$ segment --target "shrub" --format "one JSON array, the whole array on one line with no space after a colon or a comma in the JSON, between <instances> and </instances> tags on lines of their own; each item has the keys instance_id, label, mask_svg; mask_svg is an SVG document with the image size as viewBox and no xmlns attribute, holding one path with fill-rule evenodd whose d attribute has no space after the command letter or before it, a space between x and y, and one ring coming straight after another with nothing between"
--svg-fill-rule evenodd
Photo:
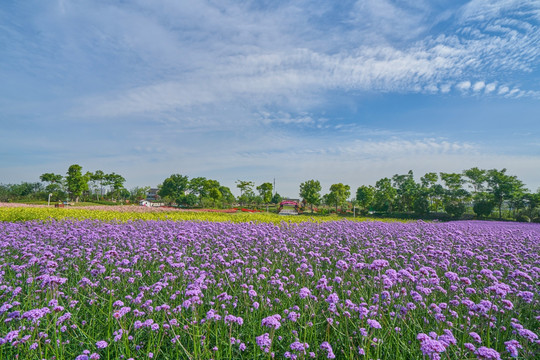
<instances>
[{"instance_id":1,"label":"shrub","mask_svg":"<svg viewBox=\"0 0 540 360\"><path fill-rule=\"evenodd\" d=\"M531 222L531 219L527 216L523 214L519 214L516 218L516 221L521 222Z\"/></svg>"},{"instance_id":2,"label":"shrub","mask_svg":"<svg viewBox=\"0 0 540 360\"><path fill-rule=\"evenodd\" d=\"M495 205L492 201L486 200L479 200L474 203L473 208L474 213L479 217L485 217L489 216L492 212L495 206Z\"/></svg>"},{"instance_id":3,"label":"shrub","mask_svg":"<svg viewBox=\"0 0 540 360\"><path fill-rule=\"evenodd\" d=\"M465 213L466 209L465 205L461 202L457 201L449 201L445 203L444 207L446 212L454 218L459 218Z\"/></svg>"}]
</instances>

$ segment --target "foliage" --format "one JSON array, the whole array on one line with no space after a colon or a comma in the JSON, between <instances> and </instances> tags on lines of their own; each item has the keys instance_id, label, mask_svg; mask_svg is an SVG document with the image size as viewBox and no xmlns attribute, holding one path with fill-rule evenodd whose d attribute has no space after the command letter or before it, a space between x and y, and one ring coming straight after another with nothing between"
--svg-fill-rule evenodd
<instances>
[{"instance_id":1,"label":"foliage","mask_svg":"<svg viewBox=\"0 0 540 360\"><path fill-rule=\"evenodd\" d=\"M178 174L174 174L165 179L158 192L158 195L169 200L171 202L182 197L187 189L188 187L188 177Z\"/></svg>"},{"instance_id":2,"label":"foliage","mask_svg":"<svg viewBox=\"0 0 540 360\"><path fill-rule=\"evenodd\" d=\"M272 183L267 182L260 185L256 188L259 192L259 194L263 202L263 203L267 204L271 202L272 198L272 193L273 187Z\"/></svg>"},{"instance_id":3,"label":"foliage","mask_svg":"<svg viewBox=\"0 0 540 360\"><path fill-rule=\"evenodd\" d=\"M444 204L445 211L454 218L456 219L461 218L462 215L466 212L466 208L463 202L458 201L454 200L447 200Z\"/></svg>"},{"instance_id":4,"label":"foliage","mask_svg":"<svg viewBox=\"0 0 540 360\"><path fill-rule=\"evenodd\" d=\"M276 192L273 196L271 200L271 203L274 204L279 204L283 199L280 194Z\"/></svg>"},{"instance_id":5,"label":"foliage","mask_svg":"<svg viewBox=\"0 0 540 360\"><path fill-rule=\"evenodd\" d=\"M339 205L342 209L346 204L346 202L350 195L350 186L340 183L337 184L332 184L330 187L330 192L328 195L328 202L335 205L336 213L337 213Z\"/></svg>"},{"instance_id":6,"label":"foliage","mask_svg":"<svg viewBox=\"0 0 540 360\"><path fill-rule=\"evenodd\" d=\"M418 194L419 186L414 180L413 173L411 169L407 174L403 175L399 175L397 174L392 177L393 186L396 190L396 198L394 202L394 209L397 211L402 211L409 212L413 210L414 204L415 199Z\"/></svg>"},{"instance_id":7,"label":"foliage","mask_svg":"<svg viewBox=\"0 0 540 360\"><path fill-rule=\"evenodd\" d=\"M429 213L430 209L430 205L428 200L427 197L422 196L418 196L414 201L413 206L414 213L420 215L424 215Z\"/></svg>"},{"instance_id":8,"label":"foliage","mask_svg":"<svg viewBox=\"0 0 540 360\"><path fill-rule=\"evenodd\" d=\"M375 192L373 204L373 208L377 211L392 212L395 199L397 192L392 186L390 178L384 178L377 181L375 185Z\"/></svg>"},{"instance_id":9,"label":"foliage","mask_svg":"<svg viewBox=\"0 0 540 360\"><path fill-rule=\"evenodd\" d=\"M499 211L499 218L502 219L502 206L504 201L512 199L512 197L521 195L525 190L524 185L517 177L508 175L506 173L506 169L499 170L493 169L487 171L487 182L490 187L490 192Z\"/></svg>"},{"instance_id":10,"label":"foliage","mask_svg":"<svg viewBox=\"0 0 540 360\"><path fill-rule=\"evenodd\" d=\"M302 199L304 199L306 203L310 205L311 213L313 213L313 205L318 206L321 201L321 196L320 192L322 189L319 180L308 180L300 184L300 189L299 194Z\"/></svg>"},{"instance_id":11,"label":"foliage","mask_svg":"<svg viewBox=\"0 0 540 360\"><path fill-rule=\"evenodd\" d=\"M82 168L79 164L74 164L69 167L67 173L66 182L68 191L75 200L75 202L78 202L80 197L84 191L88 190L88 178L82 174Z\"/></svg>"},{"instance_id":12,"label":"foliage","mask_svg":"<svg viewBox=\"0 0 540 360\"><path fill-rule=\"evenodd\" d=\"M495 206L494 202L490 200L486 199L481 199L474 202L473 209L474 213L480 218L484 217L488 217L492 212Z\"/></svg>"},{"instance_id":13,"label":"foliage","mask_svg":"<svg viewBox=\"0 0 540 360\"><path fill-rule=\"evenodd\" d=\"M363 211L365 214L368 211L374 200L375 188L371 186L367 186L361 185L363 186L358 187L356 193L356 200Z\"/></svg>"}]
</instances>

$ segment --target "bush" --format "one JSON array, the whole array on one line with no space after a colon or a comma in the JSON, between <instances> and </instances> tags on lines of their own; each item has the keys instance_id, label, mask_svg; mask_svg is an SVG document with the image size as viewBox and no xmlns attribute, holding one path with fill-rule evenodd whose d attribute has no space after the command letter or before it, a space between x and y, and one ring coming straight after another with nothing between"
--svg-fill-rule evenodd
<instances>
[{"instance_id":1,"label":"bush","mask_svg":"<svg viewBox=\"0 0 540 360\"><path fill-rule=\"evenodd\" d=\"M521 222L531 222L531 219L527 216L523 214L519 214L516 218L516 221Z\"/></svg>"},{"instance_id":2,"label":"bush","mask_svg":"<svg viewBox=\"0 0 540 360\"><path fill-rule=\"evenodd\" d=\"M540 217L536 217L532 219L531 222L536 223L540 223Z\"/></svg>"},{"instance_id":3,"label":"bush","mask_svg":"<svg viewBox=\"0 0 540 360\"><path fill-rule=\"evenodd\" d=\"M465 213L466 209L465 205L461 202L457 201L449 201L445 203L444 207L446 212L454 218L459 218Z\"/></svg>"},{"instance_id":4,"label":"bush","mask_svg":"<svg viewBox=\"0 0 540 360\"><path fill-rule=\"evenodd\" d=\"M413 205L415 214L422 215L424 215L429 213L429 201L424 197L419 197L415 200Z\"/></svg>"},{"instance_id":5,"label":"bush","mask_svg":"<svg viewBox=\"0 0 540 360\"><path fill-rule=\"evenodd\" d=\"M479 217L485 217L489 216L492 212L495 206L496 205L492 202L487 200L479 200L474 203L473 208L474 213Z\"/></svg>"}]
</instances>

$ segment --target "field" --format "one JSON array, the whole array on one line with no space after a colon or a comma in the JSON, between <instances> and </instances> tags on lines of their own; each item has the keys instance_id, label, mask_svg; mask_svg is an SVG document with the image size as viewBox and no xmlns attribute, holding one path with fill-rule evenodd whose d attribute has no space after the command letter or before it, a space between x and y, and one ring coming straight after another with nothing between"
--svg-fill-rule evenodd
<instances>
[{"instance_id":1,"label":"field","mask_svg":"<svg viewBox=\"0 0 540 360\"><path fill-rule=\"evenodd\" d=\"M0 208L0 320L0 359L283 359L536 359L539 353L540 303L540 226L533 224L482 222L427 223L423 222L397 223L342 221L292 223L259 214L188 214L186 219L166 213L141 214L85 210Z\"/></svg>"},{"instance_id":2,"label":"field","mask_svg":"<svg viewBox=\"0 0 540 360\"><path fill-rule=\"evenodd\" d=\"M292 223L299 223L307 221L319 222L328 221L334 221L340 219L337 215L312 218L308 215L296 216L281 216L274 213L268 213L260 212L256 213L244 212L232 213L228 211L208 210L204 211L196 210L186 210L163 207L152 208L140 206L80 206L61 208L55 208L51 206L0 203L0 220L11 221L76 219L80 220L91 219L122 222L136 220L162 220L185 221L210 221L239 223L244 222L261 222L279 224L283 222ZM357 217L354 221L363 221L368 220Z\"/></svg>"}]
</instances>

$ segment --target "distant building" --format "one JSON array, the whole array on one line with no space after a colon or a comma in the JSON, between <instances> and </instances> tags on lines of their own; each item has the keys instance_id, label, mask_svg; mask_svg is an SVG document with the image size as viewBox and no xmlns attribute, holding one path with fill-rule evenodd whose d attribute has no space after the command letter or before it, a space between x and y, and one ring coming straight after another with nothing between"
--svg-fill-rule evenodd
<instances>
[{"instance_id":1,"label":"distant building","mask_svg":"<svg viewBox=\"0 0 540 360\"><path fill-rule=\"evenodd\" d=\"M160 197L158 194L159 189L157 188L152 188L147 192L146 196L146 200L151 201L156 201L160 199Z\"/></svg>"}]
</instances>

